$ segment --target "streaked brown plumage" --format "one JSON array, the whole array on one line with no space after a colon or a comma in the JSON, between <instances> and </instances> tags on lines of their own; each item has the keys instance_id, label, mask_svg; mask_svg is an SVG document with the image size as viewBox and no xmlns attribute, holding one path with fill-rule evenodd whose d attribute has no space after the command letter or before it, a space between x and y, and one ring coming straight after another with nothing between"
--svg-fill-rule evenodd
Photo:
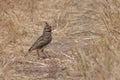
<instances>
[{"instance_id":1,"label":"streaked brown plumage","mask_svg":"<svg viewBox=\"0 0 120 80\"><path fill-rule=\"evenodd\" d=\"M29 55L27 54L34 50L38 50L39 48L43 53L43 50L45 47L46 46L51 42L52 38L52 33L51 35L52 31L51 26L49 26L47 22L45 22L46 26L44 28L43 33L35 42L25 55L25 56ZM37 53L39 57L39 53L37 51Z\"/></svg>"}]
</instances>

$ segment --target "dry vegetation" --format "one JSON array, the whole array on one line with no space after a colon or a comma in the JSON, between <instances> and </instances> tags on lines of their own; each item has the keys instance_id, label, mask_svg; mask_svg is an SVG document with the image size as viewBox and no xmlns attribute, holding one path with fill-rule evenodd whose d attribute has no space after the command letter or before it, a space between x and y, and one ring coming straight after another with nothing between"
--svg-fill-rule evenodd
<instances>
[{"instance_id":1,"label":"dry vegetation","mask_svg":"<svg viewBox=\"0 0 120 80\"><path fill-rule=\"evenodd\" d=\"M119 77L120 71L120 31L120 1L118 0L61 0L0 0L0 80L120 80L120 75ZM45 52L51 56L46 59L42 59L38 60L35 50L26 58L23 57L24 55L35 40L41 35L43 27L43 21L47 21L53 28L53 40L51 44L46 48Z\"/></svg>"}]
</instances>

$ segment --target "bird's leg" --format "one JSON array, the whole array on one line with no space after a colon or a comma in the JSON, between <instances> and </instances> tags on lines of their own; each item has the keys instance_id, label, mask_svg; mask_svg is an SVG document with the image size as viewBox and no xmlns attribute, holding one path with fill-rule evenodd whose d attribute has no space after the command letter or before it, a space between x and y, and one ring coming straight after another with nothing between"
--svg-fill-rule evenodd
<instances>
[{"instance_id":1,"label":"bird's leg","mask_svg":"<svg viewBox=\"0 0 120 80\"><path fill-rule=\"evenodd\" d=\"M44 48L42 48L41 51L43 55L42 58L45 58L43 59L47 58L47 56L44 51Z\"/></svg>"},{"instance_id":2,"label":"bird's leg","mask_svg":"<svg viewBox=\"0 0 120 80\"><path fill-rule=\"evenodd\" d=\"M47 53L43 51L45 50L43 48L41 51L43 54L44 52L45 58L49 57L51 56Z\"/></svg>"},{"instance_id":3,"label":"bird's leg","mask_svg":"<svg viewBox=\"0 0 120 80\"><path fill-rule=\"evenodd\" d=\"M44 49L41 49L41 52L44 53Z\"/></svg>"},{"instance_id":4,"label":"bird's leg","mask_svg":"<svg viewBox=\"0 0 120 80\"><path fill-rule=\"evenodd\" d=\"M36 51L37 51L38 59L40 57L38 48Z\"/></svg>"}]
</instances>

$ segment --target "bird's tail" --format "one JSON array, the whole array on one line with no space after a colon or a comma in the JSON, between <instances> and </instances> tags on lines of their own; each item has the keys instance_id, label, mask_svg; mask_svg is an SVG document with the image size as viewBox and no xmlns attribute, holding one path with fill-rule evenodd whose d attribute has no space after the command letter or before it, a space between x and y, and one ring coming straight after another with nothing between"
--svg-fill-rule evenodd
<instances>
[{"instance_id":1,"label":"bird's tail","mask_svg":"<svg viewBox=\"0 0 120 80\"><path fill-rule=\"evenodd\" d=\"M34 44L33 44L31 48L29 48L27 54L26 52L25 57L33 50L35 49Z\"/></svg>"},{"instance_id":2,"label":"bird's tail","mask_svg":"<svg viewBox=\"0 0 120 80\"><path fill-rule=\"evenodd\" d=\"M31 52L29 51L23 56L25 57Z\"/></svg>"},{"instance_id":3,"label":"bird's tail","mask_svg":"<svg viewBox=\"0 0 120 80\"><path fill-rule=\"evenodd\" d=\"M28 51L24 56L25 58L28 54Z\"/></svg>"}]
</instances>

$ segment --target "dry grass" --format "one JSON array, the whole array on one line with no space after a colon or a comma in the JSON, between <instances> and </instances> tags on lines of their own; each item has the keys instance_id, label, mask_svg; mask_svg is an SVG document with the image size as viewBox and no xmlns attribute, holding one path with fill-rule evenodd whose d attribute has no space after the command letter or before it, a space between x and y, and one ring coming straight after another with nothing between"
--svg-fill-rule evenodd
<instances>
[{"instance_id":1,"label":"dry grass","mask_svg":"<svg viewBox=\"0 0 120 80\"><path fill-rule=\"evenodd\" d=\"M26 1L24 0L0 0L0 80L119 80L120 78L119 74L120 74L120 44L120 1L118 0L103 0L99 1L95 0L91 1L92 0L72 0L74 1L65 0L61 1L61 0L31 0ZM51 56L46 59L42 59L38 60L35 50L26 58L22 57L27 51L34 41L39 37L42 32L43 27L42 25L43 21L47 21L53 28L53 40L51 44L47 48L45 52Z\"/></svg>"}]
</instances>

